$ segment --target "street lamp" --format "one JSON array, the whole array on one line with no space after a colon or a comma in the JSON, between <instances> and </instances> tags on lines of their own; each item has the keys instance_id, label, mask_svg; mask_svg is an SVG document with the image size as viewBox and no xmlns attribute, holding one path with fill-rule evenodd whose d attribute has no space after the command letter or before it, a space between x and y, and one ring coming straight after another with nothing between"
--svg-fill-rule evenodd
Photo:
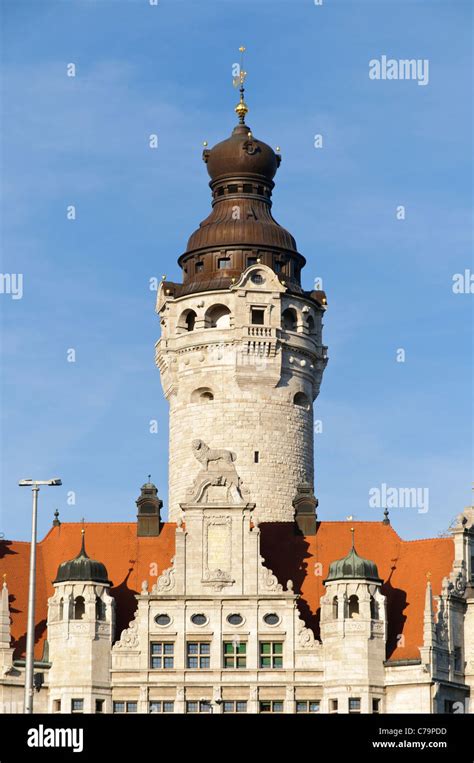
<instances>
[{"instance_id":1,"label":"street lamp","mask_svg":"<svg viewBox=\"0 0 474 763\"><path fill-rule=\"evenodd\" d=\"M34 688L33 684L34 670L35 602L36 572L37 515L37 507L38 493L41 485L52 486L60 486L62 483L60 479L56 478L44 481L36 480L29 478L18 481L19 487L31 487L33 496L32 517L32 529L30 555L29 586L28 597L27 639L26 650L25 675L24 712L31 714L33 711L33 700Z\"/></svg>"}]
</instances>

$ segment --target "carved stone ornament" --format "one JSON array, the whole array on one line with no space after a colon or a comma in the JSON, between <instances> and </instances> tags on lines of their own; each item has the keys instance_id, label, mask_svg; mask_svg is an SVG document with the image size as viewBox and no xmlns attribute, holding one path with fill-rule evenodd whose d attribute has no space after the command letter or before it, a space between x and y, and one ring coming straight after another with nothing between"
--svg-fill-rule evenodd
<instances>
[{"instance_id":1,"label":"carved stone ornament","mask_svg":"<svg viewBox=\"0 0 474 763\"><path fill-rule=\"evenodd\" d=\"M262 589L267 591L282 592L283 588L281 584L279 584L277 578L272 571L272 570L264 566L265 560L262 556L259 556L260 565L259 576L259 582Z\"/></svg>"},{"instance_id":2,"label":"carved stone ornament","mask_svg":"<svg viewBox=\"0 0 474 763\"><path fill-rule=\"evenodd\" d=\"M173 589L175 585L175 572L174 563L175 557L173 557L171 561L171 566L163 571L152 588L152 594L161 593L167 593Z\"/></svg>"},{"instance_id":3,"label":"carved stone ornament","mask_svg":"<svg viewBox=\"0 0 474 763\"><path fill-rule=\"evenodd\" d=\"M135 618L129 623L129 627L121 632L121 636L119 641L115 643L113 649L133 649L137 648L139 644L138 629L138 624L136 618L138 611L135 614Z\"/></svg>"},{"instance_id":4,"label":"carved stone ornament","mask_svg":"<svg viewBox=\"0 0 474 763\"><path fill-rule=\"evenodd\" d=\"M188 490L186 498L187 502L207 504L240 504L248 501L248 491L244 488L235 468L236 454L226 449L211 449L204 441L197 439L192 441L193 454L202 466L200 471L194 480L192 487Z\"/></svg>"}]
</instances>

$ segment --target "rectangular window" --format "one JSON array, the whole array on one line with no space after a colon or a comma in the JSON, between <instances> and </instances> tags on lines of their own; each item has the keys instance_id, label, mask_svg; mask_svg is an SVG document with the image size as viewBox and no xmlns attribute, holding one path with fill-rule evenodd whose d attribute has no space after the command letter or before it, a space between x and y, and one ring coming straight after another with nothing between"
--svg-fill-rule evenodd
<instances>
[{"instance_id":1,"label":"rectangular window","mask_svg":"<svg viewBox=\"0 0 474 763\"><path fill-rule=\"evenodd\" d=\"M59 699L57 699L53 701L53 712L60 712L61 710L61 700Z\"/></svg>"},{"instance_id":2,"label":"rectangular window","mask_svg":"<svg viewBox=\"0 0 474 763\"><path fill-rule=\"evenodd\" d=\"M96 699L95 704L96 713L103 713L104 709L104 700L102 699Z\"/></svg>"},{"instance_id":3,"label":"rectangular window","mask_svg":"<svg viewBox=\"0 0 474 763\"><path fill-rule=\"evenodd\" d=\"M152 669L172 669L174 666L174 642L152 642L150 645L150 664Z\"/></svg>"},{"instance_id":4,"label":"rectangular window","mask_svg":"<svg viewBox=\"0 0 474 763\"><path fill-rule=\"evenodd\" d=\"M202 272L204 267L204 263L202 262L196 262L195 265L195 273L199 273Z\"/></svg>"},{"instance_id":5,"label":"rectangular window","mask_svg":"<svg viewBox=\"0 0 474 763\"><path fill-rule=\"evenodd\" d=\"M260 668L278 669L283 667L283 642L260 642Z\"/></svg>"},{"instance_id":6,"label":"rectangular window","mask_svg":"<svg viewBox=\"0 0 474 763\"><path fill-rule=\"evenodd\" d=\"M218 261L218 269L227 269L231 268L232 264L231 262L231 258L219 258Z\"/></svg>"},{"instance_id":7,"label":"rectangular window","mask_svg":"<svg viewBox=\"0 0 474 763\"><path fill-rule=\"evenodd\" d=\"M138 703L134 701L130 702L126 702L126 712L129 713L136 713L138 710Z\"/></svg>"},{"instance_id":8,"label":"rectangular window","mask_svg":"<svg viewBox=\"0 0 474 763\"><path fill-rule=\"evenodd\" d=\"M71 702L71 712L74 713L82 713L83 711L84 704L84 700L82 699L72 699Z\"/></svg>"},{"instance_id":9,"label":"rectangular window","mask_svg":"<svg viewBox=\"0 0 474 763\"><path fill-rule=\"evenodd\" d=\"M241 642L234 641L230 642L224 642L224 668L246 668L246 642Z\"/></svg>"},{"instance_id":10,"label":"rectangular window","mask_svg":"<svg viewBox=\"0 0 474 763\"><path fill-rule=\"evenodd\" d=\"M277 260L277 261L274 262L274 269L275 273L279 274L282 272L282 268L283 264L282 262Z\"/></svg>"},{"instance_id":11,"label":"rectangular window","mask_svg":"<svg viewBox=\"0 0 474 763\"><path fill-rule=\"evenodd\" d=\"M186 701L186 713L211 713L211 702L207 700L203 700L199 701Z\"/></svg>"},{"instance_id":12,"label":"rectangular window","mask_svg":"<svg viewBox=\"0 0 474 763\"><path fill-rule=\"evenodd\" d=\"M125 711L125 702L119 701L114 701L113 704L113 713L124 713Z\"/></svg>"},{"instance_id":13,"label":"rectangular window","mask_svg":"<svg viewBox=\"0 0 474 763\"><path fill-rule=\"evenodd\" d=\"M329 712L332 713L337 713L338 711L338 700L336 699L331 699L329 705Z\"/></svg>"},{"instance_id":14,"label":"rectangular window","mask_svg":"<svg viewBox=\"0 0 474 763\"><path fill-rule=\"evenodd\" d=\"M113 701L113 713L138 713L138 703L135 701Z\"/></svg>"},{"instance_id":15,"label":"rectangular window","mask_svg":"<svg viewBox=\"0 0 474 763\"><path fill-rule=\"evenodd\" d=\"M191 669L206 669L210 668L210 642L187 642L187 667Z\"/></svg>"},{"instance_id":16,"label":"rectangular window","mask_svg":"<svg viewBox=\"0 0 474 763\"><path fill-rule=\"evenodd\" d=\"M264 318L265 312L264 308L251 308L251 321L252 325L264 325Z\"/></svg>"},{"instance_id":17,"label":"rectangular window","mask_svg":"<svg viewBox=\"0 0 474 763\"><path fill-rule=\"evenodd\" d=\"M267 701L260 701L259 706L260 704L260 713L283 713L283 708L284 704L282 700L269 700Z\"/></svg>"},{"instance_id":18,"label":"rectangular window","mask_svg":"<svg viewBox=\"0 0 474 763\"><path fill-rule=\"evenodd\" d=\"M360 713L361 711L361 699L359 698L349 698L348 707L349 713Z\"/></svg>"},{"instance_id":19,"label":"rectangular window","mask_svg":"<svg viewBox=\"0 0 474 763\"><path fill-rule=\"evenodd\" d=\"M462 648L459 646L455 646L454 651L454 669L457 673L462 671Z\"/></svg>"},{"instance_id":20,"label":"rectangular window","mask_svg":"<svg viewBox=\"0 0 474 763\"><path fill-rule=\"evenodd\" d=\"M257 257L252 256L248 256L250 257L247 257L247 267L253 266L253 265L257 264Z\"/></svg>"},{"instance_id":21,"label":"rectangular window","mask_svg":"<svg viewBox=\"0 0 474 763\"><path fill-rule=\"evenodd\" d=\"M254 463L259 463L259 451L255 451L254 454Z\"/></svg>"},{"instance_id":22,"label":"rectangular window","mask_svg":"<svg viewBox=\"0 0 474 763\"><path fill-rule=\"evenodd\" d=\"M174 713L174 701L150 701L149 706L149 713Z\"/></svg>"},{"instance_id":23,"label":"rectangular window","mask_svg":"<svg viewBox=\"0 0 474 763\"><path fill-rule=\"evenodd\" d=\"M372 702L372 712L375 714L379 714L380 712L380 699L373 699Z\"/></svg>"},{"instance_id":24,"label":"rectangular window","mask_svg":"<svg viewBox=\"0 0 474 763\"><path fill-rule=\"evenodd\" d=\"M224 701L223 706L223 713L247 713L247 701Z\"/></svg>"},{"instance_id":25,"label":"rectangular window","mask_svg":"<svg viewBox=\"0 0 474 763\"><path fill-rule=\"evenodd\" d=\"M296 713L316 713L320 712L320 700L311 700L309 701L296 701Z\"/></svg>"}]
</instances>

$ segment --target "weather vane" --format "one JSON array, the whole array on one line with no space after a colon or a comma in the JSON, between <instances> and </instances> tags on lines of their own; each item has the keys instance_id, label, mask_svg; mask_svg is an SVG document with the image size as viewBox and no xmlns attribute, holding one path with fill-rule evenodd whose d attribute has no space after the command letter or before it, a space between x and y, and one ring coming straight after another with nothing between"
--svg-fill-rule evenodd
<instances>
[{"instance_id":1,"label":"weather vane","mask_svg":"<svg viewBox=\"0 0 474 763\"><path fill-rule=\"evenodd\" d=\"M245 46L240 46L239 51L241 55L238 75L233 77L233 83L234 87L240 86L240 98L239 102L235 108L235 112L238 114L240 124L245 124L245 116L248 112L248 108L244 100L244 95L245 89L244 85L247 74L243 67L243 63L244 53L246 49Z\"/></svg>"}]
</instances>

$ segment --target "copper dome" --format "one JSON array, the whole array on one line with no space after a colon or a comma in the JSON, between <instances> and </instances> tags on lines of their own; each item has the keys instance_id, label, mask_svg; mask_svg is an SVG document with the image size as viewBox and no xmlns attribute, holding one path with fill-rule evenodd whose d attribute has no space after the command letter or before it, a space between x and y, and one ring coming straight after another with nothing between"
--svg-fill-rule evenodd
<instances>
[{"instance_id":1,"label":"copper dome","mask_svg":"<svg viewBox=\"0 0 474 763\"><path fill-rule=\"evenodd\" d=\"M269 145L254 138L249 127L244 124L239 124L234 129L230 137L216 145L211 149L204 152L203 157L207 164L207 169L212 181L225 177L234 177L260 176L271 182L277 171L281 158Z\"/></svg>"}]
</instances>

